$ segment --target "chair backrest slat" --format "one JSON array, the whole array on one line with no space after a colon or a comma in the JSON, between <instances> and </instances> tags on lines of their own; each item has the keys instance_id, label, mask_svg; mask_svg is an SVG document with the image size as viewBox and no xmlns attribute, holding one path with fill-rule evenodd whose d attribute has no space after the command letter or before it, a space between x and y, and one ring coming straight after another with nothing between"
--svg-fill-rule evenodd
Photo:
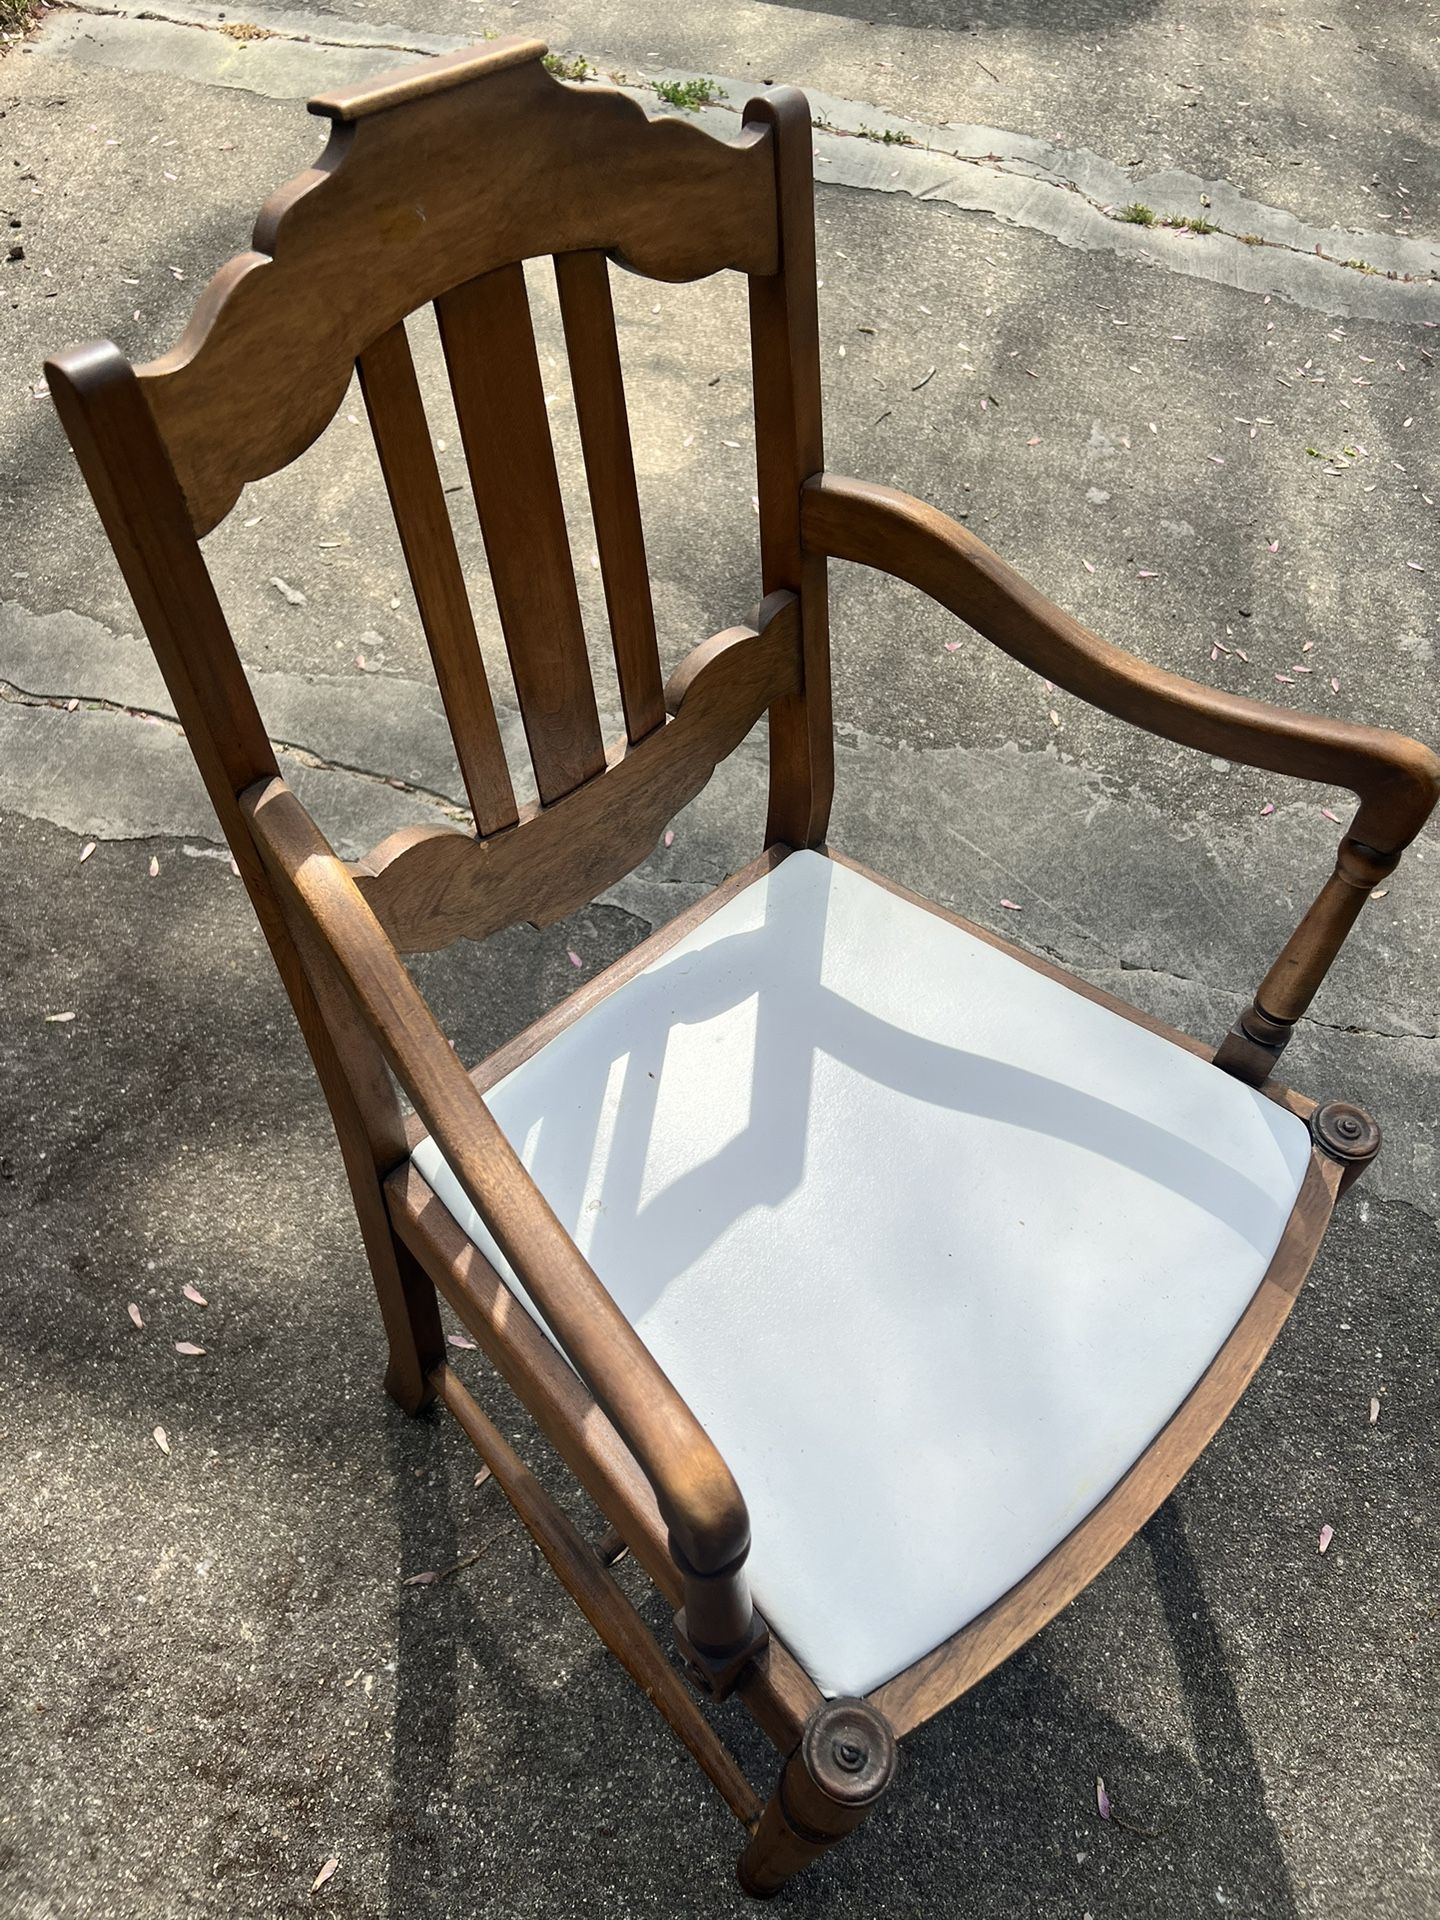
<instances>
[{"instance_id":1,"label":"chair backrest slat","mask_svg":"<svg viewBox=\"0 0 1440 1920\"><path fill-rule=\"evenodd\" d=\"M637 742L665 721L664 695L622 374L606 258L596 250L557 254L554 266L625 724L630 742Z\"/></svg>"},{"instance_id":2,"label":"chair backrest slat","mask_svg":"<svg viewBox=\"0 0 1440 1920\"><path fill-rule=\"evenodd\" d=\"M547 804L604 770L605 757L522 266L514 262L448 291L434 304L495 594L540 797Z\"/></svg>"},{"instance_id":3,"label":"chair backrest slat","mask_svg":"<svg viewBox=\"0 0 1440 1920\"><path fill-rule=\"evenodd\" d=\"M375 443L477 831L483 837L516 823L518 812L408 339L402 321L367 347L357 364Z\"/></svg>"}]
</instances>

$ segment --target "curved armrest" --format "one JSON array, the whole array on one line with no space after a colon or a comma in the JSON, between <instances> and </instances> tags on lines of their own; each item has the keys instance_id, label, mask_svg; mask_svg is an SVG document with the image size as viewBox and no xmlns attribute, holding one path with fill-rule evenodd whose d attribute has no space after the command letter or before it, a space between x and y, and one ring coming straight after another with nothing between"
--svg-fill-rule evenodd
<instances>
[{"instance_id":1,"label":"curved armrest","mask_svg":"<svg viewBox=\"0 0 1440 1920\"><path fill-rule=\"evenodd\" d=\"M283 780L259 782L239 796L241 809L288 913L298 916L325 953L449 1165L580 1374L649 1479L670 1532L696 1640L710 1644L697 1616L734 1625L736 1641L753 1632L748 1596L739 1570L749 1547L748 1515L741 1493L718 1450L566 1233L479 1095L389 939L340 860Z\"/></svg>"},{"instance_id":2,"label":"curved armrest","mask_svg":"<svg viewBox=\"0 0 1440 1920\"><path fill-rule=\"evenodd\" d=\"M1440 758L1421 743L1393 732L1280 708L1207 687L1142 661L1091 632L1048 600L972 534L948 517L896 490L821 473L804 483L801 538L812 552L869 565L919 587L1018 660L1089 703L1162 737L1269 771L1347 787L1360 800L1331 877L1216 1055L1216 1064L1256 1085L1265 1079L1373 887L1423 827L1440 795Z\"/></svg>"}]
</instances>

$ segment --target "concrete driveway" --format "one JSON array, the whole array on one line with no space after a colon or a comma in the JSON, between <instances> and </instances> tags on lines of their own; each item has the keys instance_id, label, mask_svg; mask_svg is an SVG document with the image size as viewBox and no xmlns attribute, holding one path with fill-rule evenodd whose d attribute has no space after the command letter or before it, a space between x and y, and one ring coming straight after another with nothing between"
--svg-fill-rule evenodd
<instances>
[{"instance_id":1,"label":"concrete driveway","mask_svg":"<svg viewBox=\"0 0 1440 1920\"><path fill-rule=\"evenodd\" d=\"M1440 352L1437 8L1242 8L1216 0L916 0L692 8L354 0L306 16L250 1L243 21L179 4L56 11L0 61L0 944L4 1210L5 1708L0 1915L167 1920L176 1915L669 1916L741 1913L730 1819L575 1613L452 1429L403 1417L379 1394L383 1347L337 1156L308 1062L39 378L45 352L102 333L142 360L172 344L208 275L246 242L259 201L316 153L312 91L495 31L532 31L654 104L657 81L712 80L702 123L726 133L756 84L797 82L814 106L829 463L945 506L1089 624L1159 664L1280 702L1438 736L1435 356ZM1097 1583L1024 1651L913 1742L883 1815L785 1897L797 1914L1422 1920L1439 1913L1435 1503L1440 841L1433 827L1367 914L1285 1062L1295 1086L1368 1104L1389 1135L1380 1165L1346 1204L1278 1350L1195 1473ZM904 588L835 568L840 848L1204 1037L1222 1033L1327 870L1348 800L1141 738L1035 680ZM350 402L297 466L254 488L207 544L286 769L344 852L454 809L461 791L360 410ZM741 287L616 285L665 663L754 604L753 442ZM764 756L747 746L640 871L570 923L418 966L464 1057L480 1057L609 961L758 849ZM605 636L552 299L533 292L590 631ZM455 1356L510 1435L545 1453L474 1353ZM774 1763L730 1709L721 1715L758 1780ZM462 479L457 433L438 424L446 482ZM499 672L499 626L476 594L484 647ZM1097 1773L1126 1826L1098 1820Z\"/></svg>"}]
</instances>

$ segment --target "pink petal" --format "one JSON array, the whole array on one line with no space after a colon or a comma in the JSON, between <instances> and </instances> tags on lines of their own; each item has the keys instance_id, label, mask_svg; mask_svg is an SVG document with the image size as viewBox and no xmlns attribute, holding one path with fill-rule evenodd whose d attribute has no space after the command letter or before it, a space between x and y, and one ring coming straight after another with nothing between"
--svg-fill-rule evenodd
<instances>
[{"instance_id":1,"label":"pink petal","mask_svg":"<svg viewBox=\"0 0 1440 1920\"><path fill-rule=\"evenodd\" d=\"M1324 818L1336 824L1340 824L1340 818L1336 813L1327 808L1321 808L1320 810Z\"/></svg>"},{"instance_id":2,"label":"pink petal","mask_svg":"<svg viewBox=\"0 0 1440 1920\"><path fill-rule=\"evenodd\" d=\"M240 870L238 864L232 855L229 862L231 872L234 877L240 877Z\"/></svg>"},{"instance_id":3,"label":"pink petal","mask_svg":"<svg viewBox=\"0 0 1440 1920\"><path fill-rule=\"evenodd\" d=\"M1215 454L1211 454L1206 457L1215 464L1224 466L1225 462L1224 458Z\"/></svg>"},{"instance_id":4,"label":"pink petal","mask_svg":"<svg viewBox=\"0 0 1440 1920\"><path fill-rule=\"evenodd\" d=\"M331 1857L324 1862L314 1880L310 1891L314 1893L327 1883L337 1870L339 1863L337 1858Z\"/></svg>"},{"instance_id":5,"label":"pink petal","mask_svg":"<svg viewBox=\"0 0 1440 1920\"><path fill-rule=\"evenodd\" d=\"M1274 813L1275 809L1274 803L1267 801L1260 810L1261 817L1266 817Z\"/></svg>"},{"instance_id":6,"label":"pink petal","mask_svg":"<svg viewBox=\"0 0 1440 1920\"><path fill-rule=\"evenodd\" d=\"M673 846L675 837L673 830L667 830L664 836L664 845L667 849Z\"/></svg>"},{"instance_id":7,"label":"pink petal","mask_svg":"<svg viewBox=\"0 0 1440 1920\"><path fill-rule=\"evenodd\" d=\"M160 868L158 857L152 855L148 868L149 876L153 878L159 876Z\"/></svg>"},{"instance_id":8,"label":"pink petal","mask_svg":"<svg viewBox=\"0 0 1440 1920\"><path fill-rule=\"evenodd\" d=\"M143 1328L145 1323L138 1304L132 1301L128 1303L127 1310L130 1319L137 1328Z\"/></svg>"},{"instance_id":9,"label":"pink petal","mask_svg":"<svg viewBox=\"0 0 1440 1920\"><path fill-rule=\"evenodd\" d=\"M189 1357L203 1357L207 1350L200 1346L188 1341L178 1341L174 1343L176 1353Z\"/></svg>"},{"instance_id":10,"label":"pink petal","mask_svg":"<svg viewBox=\"0 0 1440 1920\"><path fill-rule=\"evenodd\" d=\"M171 1450L166 1430L161 1426L156 1426L153 1430L153 1436L154 1442L162 1453L168 1456Z\"/></svg>"},{"instance_id":11,"label":"pink petal","mask_svg":"<svg viewBox=\"0 0 1440 1920\"><path fill-rule=\"evenodd\" d=\"M79 863L82 864L92 856L96 849L96 844L93 840L85 843L79 857Z\"/></svg>"},{"instance_id":12,"label":"pink petal","mask_svg":"<svg viewBox=\"0 0 1440 1920\"><path fill-rule=\"evenodd\" d=\"M185 1297L193 1303L199 1306L204 1307L208 1305L206 1298L192 1285L186 1284L182 1290Z\"/></svg>"},{"instance_id":13,"label":"pink petal","mask_svg":"<svg viewBox=\"0 0 1440 1920\"><path fill-rule=\"evenodd\" d=\"M1267 550L1272 554L1278 552L1278 548L1279 544L1278 540L1267 542Z\"/></svg>"},{"instance_id":14,"label":"pink petal","mask_svg":"<svg viewBox=\"0 0 1440 1920\"><path fill-rule=\"evenodd\" d=\"M1087 560L1082 558L1081 564L1089 573L1094 574L1096 570L1093 564Z\"/></svg>"},{"instance_id":15,"label":"pink petal","mask_svg":"<svg viewBox=\"0 0 1440 1920\"><path fill-rule=\"evenodd\" d=\"M1022 909L1019 903L1014 902L1013 900L1002 898L999 904L1002 908L1013 911L1021 911Z\"/></svg>"},{"instance_id":16,"label":"pink petal","mask_svg":"<svg viewBox=\"0 0 1440 1920\"><path fill-rule=\"evenodd\" d=\"M1327 1522L1320 1529L1318 1539L1318 1549L1321 1556L1327 1551L1334 1537L1334 1528Z\"/></svg>"},{"instance_id":17,"label":"pink petal","mask_svg":"<svg viewBox=\"0 0 1440 1920\"><path fill-rule=\"evenodd\" d=\"M959 650L963 643L959 641L948 641L944 643L944 647L947 652L953 652Z\"/></svg>"},{"instance_id":18,"label":"pink petal","mask_svg":"<svg viewBox=\"0 0 1440 1920\"><path fill-rule=\"evenodd\" d=\"M1338 677L1332 677L1330 683L1331 690L1338 693L1340 689L1340 682Z\"/></svg>"},{"instance_id":19,"label":"pink petal","mask_svg":"<svg viewBox=\"0 0 1440 1920\"><path fill-rule=\"evenodd\" d=\"M466 1334L458 1332L451 1332L446 1335L448 1345L461 1350L475 1350L477 1343Z\"/></svg>"},{"instance_id":20,"label":"pink petal","mask_svg":"<svg viewBox=\"0 0 1440 1920\"><path fill-rule=\"evenodd\" d=\"M1371 1396L1368 1422L1372 1425L1378 1423L1381 1409L1380 1398Z\"/></svg>"},{"instance_id":21,"label":"pink petal","mask_svg":"<svg viewBox=\"0 0 1440 1920\"><path fill-rule=\"evenodd\" d=\"M1424 572L1427 570L1423 564L1410 560L1405 563L1409 569Z\"/></svg>"},{"instance_id":22,"label":"pink petal","mask_svg":"<svg viewBox=\"0 0 1440 1920\"><path fill-rule=\"evenodd\" d=\"M406 1586L429 1586L438 1582L440 1575L438 1571L431 1570L418 1573L408 1577L401 1583Z\"/></svg>"},{"instance_id":23,"label":"pink petal","mask_svg":"<svg viewBox=\"0 0 1440 1920\"><path fill-rule=\"evenodd\" d=\"M1027 446L1033 446L1041 444L1040 436L1033 436L1025 442Z\"/></svg>"},{"instance_id":24,"label":"pink petal","mask_svg":"<svg viewBox=\"0 0 1440 1920\"><path fill-rule=\"evenodd\" d=\"M1111 1819L1111 1803L1103 1779L1097 1775L1096 1780L1096 1797L1098 1813L1100 1818L1107 1821Z\"/></svg>"},{"instance_id":25,"label":"pink petal","mask_svg":"<svg viewBox=\"0 0 1440 1920\"><path fill-rule=\"evenodd\" d=\"M1147 579L1159 577L1158 572L1150 570L1138 570L1137 578Z\"/></svg>"},{"instance_id":26,"label":"pink petal","mask_svg":"<svg viewBox=\"0 0 1440 1920\"><path fill-rule=\"evenodd\" d=\"M584 963L578 953L575 950L571 949L567 951L567 956L571 964L577 969L582 968Z\"/></svg>"}]
</instances>

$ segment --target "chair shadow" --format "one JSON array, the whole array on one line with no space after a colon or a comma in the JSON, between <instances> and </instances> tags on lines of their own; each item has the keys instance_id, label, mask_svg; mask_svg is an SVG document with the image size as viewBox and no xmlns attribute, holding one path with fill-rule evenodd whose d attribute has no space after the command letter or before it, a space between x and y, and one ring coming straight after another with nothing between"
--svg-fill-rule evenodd
<instances>
[{"instance_id":1,"label":"chair shadow","mask_svg":"<svg viewBox=\"0 0 1440 1920\"><path fill-rule=\"evenodd\" d=\"M1158 1595L1192 1747L1153 1743L1124 1722L1086 1682L1088 1644L1104 1636L1109 1612L1132 1607L1138 1568L1077 1604L1094 1607L1074 1654L1044 1633L953 1707L909 1738L896 1790L860 1834L795 1880L783 1898L791 1912L866 1920L878 1910L1010 1915L1118 1911L1228 1912L1297 1920L1297 1902L1221 1637L1187 1539L1180 1503L1172 1497L1140 1533ZM487 1832L542 1905L561 1888L590 1887L598 1899L636 1915L742 1914L752 1910L730 1878L741 1837L724 1816L695 1818L695 1790L676 1811L675 1775L690 1766L658 1720L619 1676L586 1669L580 1687L541 1699L487 1623L482 1606L456 1581L442 1603L406 1605L398 1632L387 1912L391 1920L443 1920L506 1911L508 1880L474 1844L475 1827ZM394 1418L391 1441L407 1564L446 1565L462 1550L446 1497L417 1501L409 1483L417 1464L434 1468L447 1441L435 1421ZM512 1736L495 1747L496 1762L525 1776L523 1802L497 1803L493 1778L460 1779L461 1656L478 1659ZM729 1707L720 1711L754 1781L768 1790L777 1762L750 1726ZM610 1766L622 1824L600 1825L610 1790L576 1799L574 1770ZM1092 1782L1104 1774L1123 1825L1098 1821ZM556 1768L550 1719L572 1716L562 1735L569 1765ZM529 1839L545 1833L543 1885L536 1885ZM891 1908L900 1861L907 1904Z\"/></svg>"}]
</instances>

